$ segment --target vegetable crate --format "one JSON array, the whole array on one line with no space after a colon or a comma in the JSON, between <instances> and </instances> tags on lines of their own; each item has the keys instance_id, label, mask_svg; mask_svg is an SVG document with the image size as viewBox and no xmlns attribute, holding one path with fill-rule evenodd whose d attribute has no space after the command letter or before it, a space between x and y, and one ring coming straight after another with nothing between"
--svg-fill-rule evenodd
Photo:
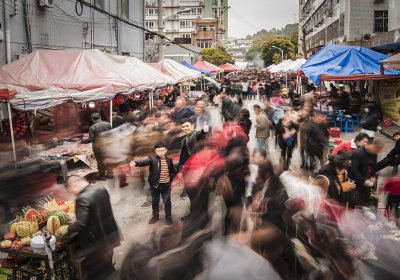
<instances>
[{"instance_id":1,"label":"vegetable crate","mask_svg":"<svg viewBox=\"0 0 400 280\"><path fill-rule=\"evenodd\" d=\"M14 266L13 271L13 280L50 280L51 278L47 271L40 272L36 272L32 271L28 268L23 265L21 266ZM54 263L55 279L60 280L73 280L73 269L70 263L68 255L67 255Z\"/></svg>"}]
</instances>

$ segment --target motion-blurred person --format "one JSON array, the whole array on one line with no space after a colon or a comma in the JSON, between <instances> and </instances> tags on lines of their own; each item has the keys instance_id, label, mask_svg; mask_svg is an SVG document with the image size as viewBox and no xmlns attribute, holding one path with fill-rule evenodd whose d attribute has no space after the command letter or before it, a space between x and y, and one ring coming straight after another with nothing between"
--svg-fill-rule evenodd
<instances>
[{"instance_id":1,"label":"motion-blurred person","mask_svg":"<svg viewBox=\"0 0 400 280\"><path fill-rule=\"evenodd\" d=\"M176 124L180 124L184 118L190 118L193 114L189 107L185 106L185 102L183 98L177 98L175 102L175 108L172 115L172 119Z\"/></svg>"},{"instance_id":2,"label":"motion-blurred person","mask_svg":"<svg viewBox=\"0 0 400 280\"><path fill-rule=\"evenodd\" d=\"M106 180L106 166L102 151L100 146L98 143L99 138L101 135L101 133L112 129L110 123L100 120L100 113L94 112L96 113L92 113L91 118L93 122L89 129L89 137L81 141L82 144L92 143L92 148L97 162L98 170L98 179L102 180Z\"/></svg>"},{"instance_id":3,"label":"motion-blurred person","mask_svg":"<svg viewBox=\"0 0 400 280\"><path fill-rule=\"evenodd\" d=\"M234 116L233 107L234 106L233 102L224 91L221 94L221 112L225 122L227 122L232 121Z\"/></svg>"},{"instance_id":4,"label":"motion-blurred person","mask_svg":"<svg viewBox=\"0 0 400 280\"><path fill-rule=\"evenodd\" d=\"M379 117L378 112L376 112L374 104L370 103L365 105L364 110L365 115L360 119L360 127L362 128L361 132L363 132L369 135L369 137L374 138L375 138L378 124L379 122Z\"/></svg>"},{"instance_id":5,"label":"motion-blurred person","mask_svg":"<svg viewBox=\"0 0 400 280\"><path fill-rule=\"evenodd\" d=\"M118 107L118 111L114 116L113 114L112 120L113 128L119 127L121 125L125 122L129 112L129 106L126 104L120 104Z\"/></svg>"},{"instance_id":6,"label":"motion-blurred person","mask_svg":"<svg viewBox=\"0 0 400 280\"><path fill-rule=\"evenodd\" d=\"M256 123L254 127L256 128L256 133L255 137L257 140L257 145L259 152L266 156L266 142L268 138L270 135L269 126L269 122L268 118L264 112L259 105L255 104L253 107L256 114Z\"/></svg>"},{"instance_id":7,"label":"motion-blurred person","mask_svg":"<svg viewBox=\"0 0 400 280\"><path fill-rule=\"evenodd\" d=\"M155 107L157 110L156 114L157 116L161 116L167 109L165 105L164 106L164 101L161 99L157 99L156 101L156 105Z\"/></svg>"},{"instance_id":8,"label":"motion-blurred person","mask_svg":"<svg viewBox=\"0 0 400 280\"><path fill-rule=\"evenodd\" d=\"M78 233L80 244L85 257L85 266L87 273L89 279L105 279L114 271L113 260L113 249L120 245L120 236L117 224L114 218L108 192L104 187L91 185L85 178L76 176L69 177L67 189L70 193L76 196L76 222L70 225L66 225L59 228L56 233L63 236L67 234L70 235Z\"/></svg>"},{"instance_id":9,"label":"motion-blurred person","mask_svg":"<svg viewBox=\"0 0 400 280\"><path fill-rule=\"evenodd\" d=\"M280 119L275 128L278 140L278 144L281 149L281 153L284 169L288 171L292 156L293 150L297 143L297 130L298 128L293 122L290 118L288 111L286 110L284 118Z\"/></svg>"},{"instance_id":10,"label":"motion-blurred person","mask_svg":"<svg viewBox=\"0 0 400 280\"><path fill-rule=\"evenodd\" d=\"M333 199L338 203L344 204L343 191L349 191L356 186L351 182L349 186L346 185L346 189L344 189L341 182L340 177L350 166L349 162L345 156L336 155L329 157L329 162L327 165L323 165L317 173L317 178L320 177L324 178L327 182L328 187L328 191L327 198Z\"/></svg>"},{"instance_id":11,"label":"motion-blurred person","mask_svg":"<svg viewBox=\"0 0 400 280\"><path fill-rule=\"evenodd\" d=\"M195 154L196 150L196 146L197 142L205 137L209 131L209 128L206 122L203 123L203 129L200 131L195 131L195 127L192 119L187 118L182 121L182 129L185 135L181 142L181 149L179 161L178 171L181 171L183 166L190 157ZM184 189L180 196L184 197L187 193L191 202L191 208L196 206L192 202L194 194L192 189L184 188Z\"/></svg>"},{"instance_id":12,"label":"motion-blurred person","mask_svg":"<svg viewBox=\"0 0 400 280\"><path fill-rule=\"evenodd\" d=\"M313 118L308 123L309 128L309 132L307 140L307 151L309 158L310 162L309 166L310 170L314 170L316 168L316 164L317 158L321 162L323 158L325 150L328 144L328 140L329 136L328 134L326 125L321 115L315 114Z\"/></svg>"},{"instance_id":13,"label":"motion-blurred person","mask_svg":"<svg viewBox=\"0 0 400 280\"><path fill-rule=\"evenodd\" d=\"M206 108L206 105L204 101L202 100L200 100L196 102L196 106L194 110L195 115L193 117L195 124L195 129L196 131L200 131L204 128L203 127L204 122L206 122L209 127L209 133L211 133L211 129L212 125L211 117L209 112Z\"/></svg>"},{"instance_id":14,"label":"motion-blurred person","mask_svg":"<svg viewBox=\"0 0 400 280\"><path fill-rule=\"evenodd\" d=\"M395 166L399 164L400 164L400 132L397 132L393 134L393 140L395 141L395 145L393 149L387 154L385 158L378 162L376 170L377 172L388 166ZM397 173L397 167L395 170L395 167L393 171ZM396 174L391 174L394 175Z\"/></svg>"},{"instance_id":15,"label":"motion-blurred person","mask_svg":"<svg viewBox=\"0 0 400 280\"><path fill-rule=\"evenodd\" d=\"M369 142L355 151L354 150L349 174L349 178L353 179L356 183L355 201L356 205L364 206L368 206L371 188L373 187L376 182L376 168L377 154L383 149L383 144L379 141L370 139Z\"/></svg>"},{"instance_id":16,"label":"motion-blurred person","mask_svg":"<svg viewBox=\"0 0 400 280\"><path fill-rule=\"evenodd\" d=\"M338 153L338 152L344 149L348 151L352 152L359 148L363 146L368 142L369 138L368 134L364 133L358 133L355 138L350 141L343 142L338 145L331 153L333 155L339 154Z\"/></svg>"},{"instance_id":17,"label":"motion-blurred person","mask_svg":"<svg viewBox=\"0 0 400 280\"><path fill-rule=\"evenodd\" d=\"M152 217L149 222L149 224L155 224L159 219L159 210L160 194L163 200L165 208L165 218L168 225L170 225L174 222L172 221L171 208L171 192L170 190L171 182L176 173L176 170L170 157L166 156L167 150L167 144L162 141L156 143L154 147L156 155L148 158L148 159L140 161L132 161L130 166L149 166L149 175L148 180L150 185L150 189L152 197Z\"/></svg>"},{"instance_id":18,"label":"motion-blurred person","mask_svg":"<svg viewBox=\"0 0 400 280\"><path fill-rule=\"evenodd\" d=\"M249 111L246 108L242 108L240 112L240 117L238 123L238 124L246 134L248 137L249 135L249 133L252 126L252 123L250 119L250 115Z\"/></svg>"},{"instance_id":19,"label":"motion-blurred person","mask_svg":"<svg viewBox=\"0 0 400 280\"><path fill-rule=\"evenodd\" d=\"M395 217L398 219L400 215L399 207L400 201L400 177L396 175L395 177L388 178L385 183L384 188L383 186L383 192L388 194L387 200L386 207L387 212L389 213L389 211L395 214ZM382 190L379 190L379 192L382 191Z\"/></svg>"}]
</instances>

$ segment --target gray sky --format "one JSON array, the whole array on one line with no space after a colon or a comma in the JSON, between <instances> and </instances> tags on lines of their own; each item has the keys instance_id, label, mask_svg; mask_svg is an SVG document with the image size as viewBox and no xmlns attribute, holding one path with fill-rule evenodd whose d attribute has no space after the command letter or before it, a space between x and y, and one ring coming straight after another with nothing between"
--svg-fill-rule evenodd
<instances>
[{"instance_id":1,"label":"gray sky","mask_svg":"<svg viewBox=\"0 0 400 280\"><path fill-rule=\"evenodd\" d=\"M229 36L238 37L243 37L249 34L253 34L262 29L263 28L268 30L274 27L279 28L284 27L286 24L298 22L298 0L229 0L229 6L232 8L229 10L228 29Z\"/></svg>"}]
</instances>

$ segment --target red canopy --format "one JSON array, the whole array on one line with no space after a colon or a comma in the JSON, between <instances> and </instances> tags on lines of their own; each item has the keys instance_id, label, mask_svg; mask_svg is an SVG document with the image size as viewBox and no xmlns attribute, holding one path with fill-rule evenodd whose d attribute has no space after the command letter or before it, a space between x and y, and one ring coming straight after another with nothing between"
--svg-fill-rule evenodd
<instances>
[{"instance_id":1,"label":"red canopy","mask_svg":"<svg viewBox=\"0 0 400 280\"><path fill-rule=\"evenodd\" d=\"M216 66L211 64L212 63L206 63L201 60L200 60L193 65L193 66L199 68L203 70L210 71L212 72L210 73L217 73L221 72L221 70L220 68Z\"/></svg>"},{"instance_id":2,"label":"red canopy","mask_svg":"<svg viewBox=\"0 0 400 280\"><path fill-rule=\"evenodd\" d=\"M221 68L225 71L223 72L234 72L239 70L237 69L231 65L229 64L222 64L224 65L220 65L219 68Z\"/></svg>"}]
</instances>

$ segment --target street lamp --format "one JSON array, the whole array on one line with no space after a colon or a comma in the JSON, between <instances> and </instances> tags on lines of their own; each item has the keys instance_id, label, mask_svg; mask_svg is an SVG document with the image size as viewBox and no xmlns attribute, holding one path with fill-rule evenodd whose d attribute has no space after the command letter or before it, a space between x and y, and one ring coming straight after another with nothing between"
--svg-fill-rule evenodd
<instances>
[{"instance_id":1,"label":"street lamp","mask_svg":"<svg viewBox=\"0 0 400 280\"><path fill-rule=\"evenodd\" d=\"M279 49L281 51L282 55L282 62L284 59L284 54L282 49L276 46L272 46L272 48Z\"/></svg>"}]
</instances>

